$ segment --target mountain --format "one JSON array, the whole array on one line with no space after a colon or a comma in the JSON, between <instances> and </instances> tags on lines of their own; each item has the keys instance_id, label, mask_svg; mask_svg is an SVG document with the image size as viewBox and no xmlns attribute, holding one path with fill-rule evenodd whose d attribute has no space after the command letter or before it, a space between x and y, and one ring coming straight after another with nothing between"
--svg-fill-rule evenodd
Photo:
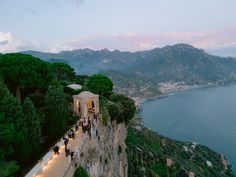
<instances>
[{"instance_id":1,"label":"mountain","mask_svg":"<svg viewBox=\"0 0 236 177\"><path fill-rule=\"evenodd\" d=\"M161 82L174 82L172 83L182 82L186 85L205 85L210 83L213 84L224 84L234 82L236 81L236 59L229 57L220 57L208 54L204 50L196 48L188 44L177 44L172 46L168 46L161 48L155 48L151 50L134 52L123 52L118 50L110 51L106 49L96 51L89 49L80 49L72 51L65 51L58 53L46 53L31 51L22 52L50 61L56 61L61 60L70 64L75 68L78 74L91 74L101 72L106 74L112 78L118 91L122 92L121 89L127 87L132 97L141 93L134 90L145 90L148 96L156 94L152 92L159 93L158 86ZM151 86L155 87L156 89L151 88Z\"/></svg>"}]
</instances>

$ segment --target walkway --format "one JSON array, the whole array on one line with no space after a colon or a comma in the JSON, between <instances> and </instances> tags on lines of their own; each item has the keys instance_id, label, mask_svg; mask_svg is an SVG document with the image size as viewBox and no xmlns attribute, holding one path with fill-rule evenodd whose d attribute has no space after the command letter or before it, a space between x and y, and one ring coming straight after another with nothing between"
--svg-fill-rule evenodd
<instances>
[{"instance_id":1,"label":"walkway","mask_svg":"<svg viewBox=\"0 0 236 177\"><path fill-rule=\"evenodd\" d=\"M44 166L42 171L38 174L37 173L36 177L59 177L63 176L63 175L68 168L68 167L70 164L70 156L66 157L65 152L65 147L66 146L62 145L59 151L60 154L58 155L54 154L52 159L48 161L48 163ZM72 151L77 152L77 149L81 147L83 145L83 141L87 138L89 137L80 130L75 133L75 139L72 139L68 142L72 145L71 146Z\"/></svg>"},{"instance_id":2,"label":"walkway","mask_svg":"<svg viewBox=\"0 0 236 177\"><path fill-rule=\"evenodd\" d=\"M90 141L90 137L86 134L82 132L82 127L79 127L79 130L75 132L75 137L74 139L70 139L68 144L68 148L74 152L74 159L71 164L71 160L70 156L66 157L65 152L65 147L64 142L62 139L56 143L59 147L59 154L54 154L52 150L48 151L36 165L27 173L25 177L64 177L68 176L68 173L72 173L74 164L77 162L80 157L81 149L85 144L86 148L90 148L91 145L95 145L97 142L96 133L96 129L97 131L100 121L99 122L101 115L99 115L99 117L97 121L93 120L93 127L91 130L91 139ZM87 115L93 117L91 113ZM79 121L75 124L79 125ZM74 176L70 174L69 176ZM71 128L74 129L74 126Z\"/></svg>"}]
</instances>

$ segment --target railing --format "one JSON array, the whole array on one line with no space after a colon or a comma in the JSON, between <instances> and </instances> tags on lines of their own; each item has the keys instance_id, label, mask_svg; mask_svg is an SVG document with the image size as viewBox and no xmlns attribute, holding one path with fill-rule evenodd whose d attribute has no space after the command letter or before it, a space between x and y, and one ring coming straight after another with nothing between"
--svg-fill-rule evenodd
<instances>
[{"instance_id":1,"label":"railing","mask_svg":"<svg viewBox=\"0 0 236 177\"><path fill-rule=\"evenodd\" d=\"M42 172L44 166L47 165L48 162L52 159L54 154L53 150L49 150L38 162L25 176L26 177L33 177L40 173L41 172ZM58 146L60 148L62 147L64 143L63 138L62 138L53 146L52 147ZM64 136L65 136L68 134L66 133Z\"/></svg>"},{"instance_id":2,"label":"railing","mask_svg":"<svg viewBox=\"0 0 236 177\"><path fill-rule=\"evenodd\" d=\"M25 176L26 177L34 177L41 172L42 172L44 166L53 158L54 152L51 150L45 154L38 162ZM62 175L61 177L65 177L70 169L75 163L77 161L78 161L78 154L78 150L81 150L83 146L88 140L88 136L82 140L82 144L81 145L78 149L75 155L75 159L70 163L68 165L65 171ZM64 143L63 138L61 138L53 147L57 145L60 149L62 147ZM99 124L100 121L99 121L98 121L95 128L97 128ZM100 120L101 116L101 113L98 119L99 120ZM65 137L67 134L66 132Z\"/></svg>"}]
</instances>

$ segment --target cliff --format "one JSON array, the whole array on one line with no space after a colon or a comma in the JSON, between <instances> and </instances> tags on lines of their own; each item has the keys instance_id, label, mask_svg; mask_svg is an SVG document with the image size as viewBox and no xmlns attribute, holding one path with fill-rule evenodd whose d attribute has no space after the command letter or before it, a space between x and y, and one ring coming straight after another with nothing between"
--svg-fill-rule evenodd
<instances>
[{"instance_id":1,"label":"cliff","mask_svg":"<svg viewBox=\"0 0 236 177\"><path fill-rule=\"evenodd\" d=\"M82 147L79 160L77 163L86 169L92 177L128 177L128 163L125 149L126 149L125 139L127 135L127 131L126 127L124 123L117 124L115 121L111 122L109 121L107 125L100 123L98 127L98 137L89 141Z\"/></svg>"}]
</instances>

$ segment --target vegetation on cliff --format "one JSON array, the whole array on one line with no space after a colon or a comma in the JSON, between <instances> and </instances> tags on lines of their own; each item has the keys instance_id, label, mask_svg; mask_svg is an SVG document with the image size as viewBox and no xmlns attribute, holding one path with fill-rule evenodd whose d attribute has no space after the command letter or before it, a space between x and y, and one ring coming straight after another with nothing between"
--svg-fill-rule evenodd
<instances>
[{"instance_id":1,"label":"vegetation on cliff","mask_svg":"<svg viewBox=\"0 0 236 177\"><path fill-rule=\"evenodd\" d=\"M26 168L30 168L33 163L38 160L43 153L63 134L74 120L72 114L69 109L68 101L65 97L69 95L63 91L66 83L69 83L76 78L74 70L69 65L62 63L48 63L32 56L18 53L15 54L10 54L0 55L0 138L0 166L5 168L0 168L0 176L4 177L12 175L17 176L22 176Z\"/></svg>"},{"instance_id":2,"label":"vegetation on cliff","mask_svg":"<svg viewBox=\"0 0 236 177\"><path fill-rule=\"evenodd\" d=\"M231 169L230 165L224 164L223 161L222 156L214 152L205 146L199 145L193 143L176 141L162 136L157 133L147 129L143 128L141 131L133 128L128 128L128 135L126 141L127 147L127 151L129 167L128 171L129 177L184 177L193 174L198 177L214 177L218 176L225 177L235 177Z\"/></svg>"},{"instance_id":3,"label":"vegetation on cliff","mask_svg":"<svg viewBox=\"0 0 236 177\"><path fill-rule=\"evenodd\" d=\"M87 172L83 167L79 166L76 170L74 176L75 177L89 177L88 173Z\"/></svg>"},{"instance_id":4,"label":"vegetation on cliff","mask_svg":"<svg viewBox=\"0 0 236 177\"><path fill-rule=\"evenodd\" d=\"M76 76L73 68L64 63L50 63L26 54L15 53L11 54L0 55L0 144L0 166L5 168L0 168L0 177L6 177L12 175L21 176L50 148L71 126L77 119L73 116L69 106L72 101L72 95L80 93L82 91L87 90L102 95L101 99L101 110L103 114L103 122L105 125L109 121L126 122L133 117L135 110L134 101L125 96L113 93L113 82L107 77L99 74L91 76ZM73 83L78 83L82 85L82 89L78 90L70 89L67 85Z\"/></svg>"}]
</instances>

